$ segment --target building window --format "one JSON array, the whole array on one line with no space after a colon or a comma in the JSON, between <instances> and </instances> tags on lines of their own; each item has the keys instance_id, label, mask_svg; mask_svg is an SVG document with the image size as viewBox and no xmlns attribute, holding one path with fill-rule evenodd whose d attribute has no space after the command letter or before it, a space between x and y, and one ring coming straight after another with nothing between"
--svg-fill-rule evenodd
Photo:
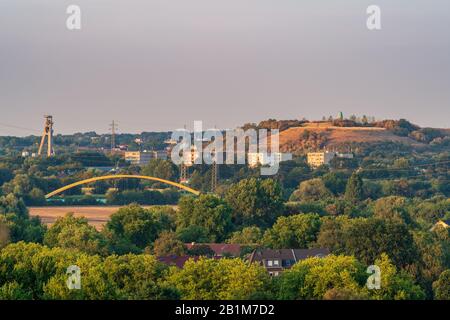
<instances>
[{"instance_id":1,"label":"building window","mask_svg":"<svg viewBox=\"0 0 450 320\"><path fill-rule=\"evenodd\" d=\"M274 260L273 262L274 266L279 266L279 260Z\"/></svg>"},{"instance_id":2,"label":"building window","mask_svg":"<svg viewBox=\"0 0 450 320\"><path fill-rule=\"evenodd\" d=\"M273 261L272 260L268 260L267 262L267 266L272 267L273 263Z\"/></svg>"}]
</instances>

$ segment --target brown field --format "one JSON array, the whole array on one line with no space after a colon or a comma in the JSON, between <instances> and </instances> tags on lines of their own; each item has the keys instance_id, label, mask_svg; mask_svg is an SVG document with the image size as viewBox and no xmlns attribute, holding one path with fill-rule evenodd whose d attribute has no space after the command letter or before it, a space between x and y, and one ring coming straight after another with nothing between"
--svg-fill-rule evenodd
<instances>
[{"instance_id":1,"label":"brown field","mask_svg":"<svg viewBox=\"0 0 450 320\"><path fill-rule=\"evenodd\" d=\"M75 217L86 217L90 225L94 226L96 229L101 230L108 220L110 216L120 208L120 206L72 206L68 207L28 207L31 216L39 216L44 224L51 226L55 222L58 217L63 217L66 213L73 212ZM150 208L152 206L142 206L146 208Z\"/></svg>"},{"instance_id":2,"label":"brown field","mask_svg":"<svg viewBox=\"0 0 450 320\"><path fill-rule=\"evenodd\" d=\"M312 132L321 133L325 135L327 140L327 147L332 147L346 142L367 143L388 141L397 142L401 142L412 145L420 145L419 143L407 137L403 137L397 136L383 128L367 127L340 127L309 124L308 126L302 127L296 127L290 128L280 133L280 149L285 145L295 145L296 142L300 140L302 135L305 130Z\"/></svg>"}]
</instances>

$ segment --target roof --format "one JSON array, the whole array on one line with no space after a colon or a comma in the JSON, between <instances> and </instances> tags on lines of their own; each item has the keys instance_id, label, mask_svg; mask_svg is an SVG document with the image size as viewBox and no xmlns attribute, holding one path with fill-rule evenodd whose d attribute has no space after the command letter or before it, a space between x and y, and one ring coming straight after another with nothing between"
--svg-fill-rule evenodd
<instances>
[{"instance_id":1,"label":"roof","mask_svg":"<svg viewBox=\"0 0 450 320\"><path fill-rule=\"evenodd\" d=\"M291 260L298 261L306 259L312 257L322 257L326 256L330 254L329 250L325 248L316 248L312 249L260 249L253 251L249 259L250 263L256 261L260 261L273 259L286 260Z\"/></svg>"},{"instance_id":2,"label":"roof","mask_svg":"<svg viewBox=\"0 0 450 320\"><path fill-rule=\"evenodd\" d=\"M231 255L235 257L239 257L241 252L241 245L237 244L214 243L186 243L185 245L187 249L191 249L196 246L208 246L212 250L214 251L216 256L222 256L227 254Z\"/></svg>"}]
</instances>

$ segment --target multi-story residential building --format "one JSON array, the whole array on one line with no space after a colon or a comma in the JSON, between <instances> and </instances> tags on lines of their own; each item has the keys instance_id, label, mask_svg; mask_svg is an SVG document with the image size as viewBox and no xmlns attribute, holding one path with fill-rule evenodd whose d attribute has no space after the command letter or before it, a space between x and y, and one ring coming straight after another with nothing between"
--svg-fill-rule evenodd
<instances>
[{"instance_id":1,"label":"multi-story residential building","mask_svg":"<svg viewBox=\"0 0 450 320\"><path fill-rule=\"evenodd\" d=\"M277 276L286 269L290 269L293 265L299 261L309 258L314 257L324 257L330 254L329 250L324 248L319 248L315 249L255 249L249 257L249 263L259 263L266 269L270 276Z\"/></svg>"},{"instance_id":2,"label":"multi-story residential building","mask_svg":"<svg viewBox=\"0 0 450 320\"><path fill-rule=\"evenodd\" d=\"M249 168L250 167L255 167L259 165L269 165L275 163L276 160L279 164L280 162L292 160L292 154L288 153L250 153L250 151L247 155L247 160Z\"/></svg>"},{"instance_id":3,"label":"multi-story residential building","mask_svg":"<svg viewBox=\"0 0 450 320\"><path fill-rule=\"evenodd\" d=\"M323 165L329 165L330 161L334 158L336 154L333 152L324 151L326 152L316 152L308 153L307 156L307 162L311 167L315 168L319 167Z\"/></svg>"},{"instance_id":4,"label":"multi-story residential building","mask_svg":"<svg viewBox=\"0 0 450 320\"><path fill-rule=\"evenodd\" d=\"M319 167L323 165L329 165L332 159L337 158L350 159L354 158L352 153L341 153L335 152L325 151L323 152L316 152L308 153L307 156L307 162L311 167L315 168Z\"/></svg>"},{"instance_id":5,"label":"multi-story residential building","mask_svg":"<svg viewBox=\"0 0 450 320\"><path fill-rule=\"evenodd\" d=\"M164 150L160 151L129 151L125 152L125 160L130 163L136 165L145 165L149 163L151 159L160 159L164 160L167 159L167 152Z\"/></svg>"}]
</instances>

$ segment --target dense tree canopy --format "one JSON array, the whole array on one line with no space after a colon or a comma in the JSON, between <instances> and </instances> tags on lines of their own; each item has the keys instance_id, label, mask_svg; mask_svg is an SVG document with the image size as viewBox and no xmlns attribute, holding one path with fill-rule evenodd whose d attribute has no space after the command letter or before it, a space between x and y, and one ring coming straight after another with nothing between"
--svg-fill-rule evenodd
<instances>
[{"instance_id":1,"label":"dense tree canopy","mask_svg":"<svg viewBox=\"0 0 450 320\"><path fill-rule=\"evenodd\" d=\"M268 179L263 180L251 178L249 179L244 179L230 187L225 196L226 201L229 203L233 211L233 223L237 225L247 226L258 225L262 227L267 227L271 225L282 212L283 208L283 199L281 187L274 180Z\"/></svg>"}]
</instances>

